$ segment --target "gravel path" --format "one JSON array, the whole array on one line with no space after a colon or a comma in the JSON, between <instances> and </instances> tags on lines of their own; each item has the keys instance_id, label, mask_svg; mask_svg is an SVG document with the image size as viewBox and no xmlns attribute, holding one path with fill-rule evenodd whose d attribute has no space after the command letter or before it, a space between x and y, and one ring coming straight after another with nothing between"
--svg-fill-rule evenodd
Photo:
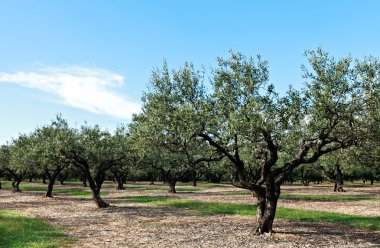
<instances>
[{"instance_id":1,"label":"gravel path","mask_svg":"<svg viewBox=\"0 0 380 248\"><path fill-rule=\"evenodd\" d=\"M205 215L195 211L184 209L176 209L145 204L137 204L127 203L112 196L151 195L166 195L166 192L129 190L120 193L109 189L111 194L104 198L113 205L107 209L97 209L91 199L68 197L60 195L52 199L41 198L42 193L25 192L18 194L13 194L7 190L1 190L0 195L0 209L8 209L19 210L26 215L41 218L59 227L65 227L69 235L75 237L79 240L69 247L171 247L380 247L380 232L373 232L329 224L303 223L275 220L275 234L271 236L264 235L256 236L252 233L254 229L254 217L211 215ZM226 196L232 197L244 201L252 201L250 195L221 195L218 189L205 189L209 192L192 194L186 193L178 194L178 196L194 199L207 200L217 200ZM297 207L302 206L309 209L307 203L298 201ZM362 201L358 202L351 202L356 208L361 208ZM280 203L286 206L291 203ZM369 209L375 201L371 201ZM210 197L214 191L214 198Z\"/></svg>"}]
</instances>

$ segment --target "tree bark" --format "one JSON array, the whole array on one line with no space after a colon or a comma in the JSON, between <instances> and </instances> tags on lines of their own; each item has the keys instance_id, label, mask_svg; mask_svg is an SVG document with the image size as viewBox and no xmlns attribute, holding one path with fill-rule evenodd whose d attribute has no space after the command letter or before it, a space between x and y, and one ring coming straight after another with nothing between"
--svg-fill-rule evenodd
<instances>
[{"instance_id":1,"label":"tree bark","mask_svg":"<svg viewBox=\"0 0 380 248\"><path fill-rule=\"evenodd\" d=\"M176 182L177 181L170 181L169 184L169 188L168 193L176 193L176 188L175 190Z\"/></svg>"},{"instance_id":2,"label":"tree bark","mask_svg":"<svg viewBox=\"0 0 380 248\"><path fill-rule=\"evenodd\" d=\"M21 182L22 181L16 180L12 182L13 192L14 193L19 193L22 191L19 189L19 185Z\"/></svg>"},{"instance_id":3,"label":"tree bark","mask_svg":"<svg viewBox=\"0 0 380 248\"><path fill-rule=\"evenodd\" d=\"M54 179L51 179L49 180L47 192L46 191L45 197L53 197L52 194L53 189L55 181L55 177Z\"/></svg>"},{"instance_id":4,"label":"tree bark","mask_svg":"<svg viewBox=\"0 0 380 248\"><path fill-rule=\"evenodd\" d=\"M99 179L102 178L99 174L95 179L92 177L88 167L86 167L84 172L88 181L93 194L93 199L95 202L98 208L105 208L109 207L109 204L103 201L101 197L100 196L100 190L104 179Z\"/></svg>"},{"instance_id":5,"label":"tree bark","mask_svg":"<svg viewBox=\"0 0 380 248\"><path fill-rule=\"evenodd\" d=\"M301 182L303 185L304 186L309 186L309 180L307 178L307 172L304 171L304 168L301 168Z\"/></svg>"},{"instance_id":6,"label":"tree bark","mask_svg":"<svg viewBox=\"0 0 380 248\"><path fill-rule=\"evenodd\" d=\"M47 178L46 174L43 174L42 181L43 184L46 184L46 178Z\"/></svg>"},{"instance_id":7,"label":"tree bark","mask_svg":"<svg viewBox=\"0 0 380 248\"><path fill-rule=\"evenodd\" d=\"M121 180L117 179L117 190L125 190L124 184L123 180Z\"/></svg>"},{"instance_id":8,"label":"tree bark","mask_svg":"<svg viewBox=\"0 0 380 248\"><path fill-rule=\"evenodd\" d=\"M101 197L100 196L100 192L97 190L92 190L93 194L93 199L97 205L98 208L105 208L109 207L109 204L103 201Z\"/></svg>"},{"instance_id":9,"label":"tree bark","mask_svg":"<svg viewBox=\"0 0 380 248\"><path fill-rule=\"evenodd\" d=\"M266 184L265 190L256 190L257 204L257 212L256 216L257 222L256 234L261 234L266 233L273 234L273 224L277 207L277 203L280 195L280 184L275 184L273 178L268 178Z\"/></svg>"},{"instance_id":10,"label":"tree bark","mask_svg":"<svg viewBox=\"0 0 380 248\"><path fill-rule=\"evenodd\" d=\"M2 185L0 180L0 191L2 189Z\"/></svg>"},{"instance_id":11,"label":"tree bark","mask_svg":"<svg viewBox=\"0 0 380 248\"><path fill-rule=\"evenodd\" d=\"M64 183L66 180L68 176L68 174L66 173L62 174L64 173L60 173L58 177L60 182L60 185L66 185Z\"/></svg>"},{"instance_id":12,"label":"tree bark","mask_svg":"<svg viewBox=\"0 0 380 248\"><path fill-rule=\"evenodd\" d=\"M87 183L87 179L86 176L83 176L82 179L82 186L84 187L88 187Z\"/></svg>"},{"instance_id":13,"label":"tree bark","mask_svg":"<svg viewBox=\"0 0 380 248\"><path fill-rule=\"evenodd\" d=\"M98 207L99 208L105 208L109 207L109 204L103 201L101 197L100 196L101 183L96 183L95 185L95 181L91 178L88 178L89 183L93 194L93 199Z\"/></svg>"},{"instance_id":14,"label":"tree bark","mask_svg":"<svg viewBox=\"0 0 380 248\"><path fill-rule=\"evenodd\" d=\"M336 174L335 181L333 189L334 192L346 192L343 187L343 182L341 168L340 170L340 165L338 164L336 164L335 169Z\"/></svg>"},{"instance_id":15,"label":"tree bark","mask_svg":"<svg viewBox=\"0 0 380 248\"><path fill-rule=\"evenodd\" d=\"M191 186L196 187L197 185L197 173L195 169L194 170L192 174L192 181L193 185Z\"/></svg>"},{"instance_id":16,"label":"tree bark","mask_svg":"<svg viewBox=\"0 0 380 248\"><path fill-rule=\"evenodd\" d=\"M95 182L90 175L90 177L88 179L89 184L93 194L93 199L95 202L98 208L105 208L109 207L109 204L103 201L101 197L100 196L100 191L102 183L102 182L95 183Z\"/></svg>"}]
</instances>

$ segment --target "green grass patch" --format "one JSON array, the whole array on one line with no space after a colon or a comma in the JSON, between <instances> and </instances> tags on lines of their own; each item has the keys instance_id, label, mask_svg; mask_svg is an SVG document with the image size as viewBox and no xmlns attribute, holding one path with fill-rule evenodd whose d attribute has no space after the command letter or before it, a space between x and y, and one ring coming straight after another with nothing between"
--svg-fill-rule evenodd
<instances>
[{"instance_id":1,"label":"green grass patch","mask_svg":"<svg viewBox=\"0 0 380 248\"><path fill-rule=\"evenodd\" d=\"M71 243L75 240L67 237L62 230L55 228L41 220L33 218L23 217L12 211L0 210L0 247L7 248L20 248L27 247L50 248L59 247L65 244Z\"/></svg>"},{"instance_id":2,"label":"green grass patch","mask_svg":"<svg viewBox=\"0 0 380 248\"><path fill-rule=\"evenodd\" d=\"M90 197L92 196L92 192L88 190L88 191L84 189L65 189L60 187L63 187L59 185L55 185L52 192L53 196L56 194L63 194L71 196ZM34 185L30 183L25 184L21 183L19 187L21 191L42 192L46 192L48 186L46 185L47 186ZM3 183L3 188L7 188L11 189L12 188L11 183L7 182ZM101 193L103 195L107 193Z\"/></svg>"},{"instance_id":3,"label":"green grass patch","mask_svg":"<svg viewBox=\"0 0 380 248\"><path fill-rule=\"evenodd\" d=\"M196 210L203 213L212 214L241 215L255 215L256 213L255 205L234 203L221 203L205 202L190 200L185 200L176 198L164 197L136 196L138 197L125 197L127 202L134 202L145 203L178 208L184 208ZM365 228L371 230L380 230L380 217L370 217L357 215L353 215L316 211L285 208L278 208L276 214L278 218L291 221L316 222L319 223L328 222L353 227Z\"/></svg>"},{"instance_id":4,"label":"green grass patch","mask_svg":"<svg viewBox=\"0 0 380 248\"><path fill-rule=\"evenodd\" d=\"M197 186L195 187L222 187L231 186L231 184L221 183L215 183L201 182L197 182ZM178 182L177 185L180 186L193 186L193 183L191 182L185 182L187 183L182 182Z\"/></svg>"},{"instance_id":5,"label":"green grass patch","mask_svg":"<svg viewBox=\"0 0 380 248\"><path fill-rule=\"evenodd\" d=\"M311 200L330 201L364 201L362 200L371 201L380 201L380 198L368 197L347 196L341 195L304 195L286 194L282 194L281 196L280 194L280 199L293 200Z\"/></svg>"},{"instance_id":6,"label":"green grass patch","mask_svg":"<svg viewBox=\"0 0 380 248\"><path fill-rule=\"evenodd\" d=\"M129 185L125 185L125 189L128 190L128 189L137 190L145 190L162 191L168 191L169 188L170 187L165 185L161 186L144 186L138 185L140 186L135 185L131 186ZM197 192L202 191L201 189L197 188L184 188L176 187L176 191L179 192L186 192L190 193L193 192Z\"/></svg>"},{"instance_id":7,"label":"green grass patch","mask_svg":"<svg viewBox=\"0 0 380 248\"><path fill-rule=\"evenodd\" d=\"M380 201L380 198L372 197L351 196L341 195L313 195L293 194L281 194L279 199L290 200L303 200L308 201L306 200L331 201ZM253 194L249 191L229 191L224 193L227 193L225 194L238 195L249 195Z\"/></svg>"},{"instance_id":8,"label":"green grass patch","mask_svg":"<svg viewBox=\"0 0 380 248\"><path fill-rule=\"evenodd\" d=\"M170 197L158 196L126 196L124 197L118 197L118 199L125 199L126 202L133 203L163 203L166 201L174 199Z\"/></svg>"}]
</instances>

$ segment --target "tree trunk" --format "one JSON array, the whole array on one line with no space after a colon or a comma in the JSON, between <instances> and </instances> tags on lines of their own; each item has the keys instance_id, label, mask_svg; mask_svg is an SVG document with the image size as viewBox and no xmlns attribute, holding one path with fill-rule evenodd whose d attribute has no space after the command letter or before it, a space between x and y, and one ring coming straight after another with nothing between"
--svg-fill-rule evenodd
<instances>
[{"instance_id":1,"label":"tree trunk","mask_svg":"<svg viewBox=\"0 0 380 248\"><path fill-rule=\"evenodd\" d=\"M31 175L29 178L29 182L31 183L33 179L33 177Z\"/></svg>"},{"instance_id":2,"label":"tree trunk","mask_svg":"<svg viewBox=\"0 0 380 248\"><path fill-rule=\"evenodd\" d=\"M93 194L93 199L97 205L99 209L100 208L105 208L109 207L109 204L103 201L101 197L100 196L100 192L97 190L92 190Z\"/></svg>"},{"instance_id":3,"label":"tree trunk","mask_svg":"<svg viewBox=\"0 0 380 248\"><path fill-rule=\"evenodd\" d=\"M148 172L147 176L148 175L149 182L150 180L150 185L154 185L154 183L156 179L155 174L151 172Z\"/></svg>"},{"instance_id":4,"label":"tree trunk","mask_svg":"<svg viewBox=\"0 0 380 248\"><path fill-rule=\"evenodd\" d=\"M192 174L192 177L193 187L196 187L197 185L197 173L195 169Z\"/></svg>"},{"instance_id":5,"label":"tree trunk","mask_svg":"<svg viewBox=\"0 0 380 248\"><path fill-rule=\"evenodd\" d=\"M195 178L193 181L193 187L196 187L197 185L197 180Z\"/></svg>"},{"instance_id":6,"label":"tree trunk","mask_svg":"<svg viewBox=\"0 0 380 248\"><path fill-rule=\"evenodd\" d=\"M257 224L261 222L264 215L265 207L265 192L252 192L252 196L257 198L257 207L256 218ZM255 232L259 234L260 232L260 230L258 226Z\"/></svg>"},{"instance_id":7,"label":"tree trunk","mask_svg":"<svg viewBox=\"0 0 380 248\"><path fill-rule=\"evenodd\" d=\"M2 185L0 180L0 191L2 189Z\"/></svg>"},{"instance_id":8,"label":"tree trunk","mask_svg":"<svg viewBox=\"0 0 380 248\"><path fill-rule=\"evenodd\" d=\"M87 180L86 176L83 176L82 181L82 186L84 187L88 187L87 182Z\"/></svg>"},{"instance_id":9,"label":"tree trunk","mask_svg":"<svg viewBox=\"0 0 380 248\"><path fill-rule=\"evenodd\" d=\"M100 196L100 190L103 182L104 181L100 180L95 181L92 177L88 169L86 169L86 176L93 194L93 199L98 207L99 208L105 208L109 207L109 204L103 201L101 197Z\"/></svg>"},{"instance_id":10,"label":"tree trunk","mask_svg":"<svg viewBox=\"0 0 380 248\"><path fill-rule=\"evenodd\" d=\"M22 191L19 189L19 185L21 182L22 181L16 180L12 182L13 192L14 193L19 193Z\"/></svg>"},{"instance_id":11,"label":"tree trunk","mask_svg":"<svg viewBox=\"0 0 380 248\"><path fill-rule=\"evenodd\" d=\"M117 179L117 184L118 184L117 186L117 190L125 190L124 184L123 180L121 180Z\"/></svg>"},{"instance_id":12,"label":"tree trunk","mask_svg":"<svg viewBox=\"0 0 380 248\"><path fill-rule=\"evenodd\" d=\"M43 174L42 181L43 179L43 184L46 184L46 176L47 178L46 174Z\"/></svg>"},{"instance_id":13,"label":"tree trunk","mask_svg":"<svg viewBox=\"0 0 380 248\"><path fill-rule=\"evenodd\" d=\"M266 187L264 194L264 190L260 190L256 191L257 203L257 215L256 213L257 224L256 233L259 234L267 233L272 234L273 230L273 224L277 207L277 203L280 195L280 184L275 184L273 179L267 179Z\"/></svg>"},{"instance_id":14,"label":"tree trunk","mask_svg":"<svg viewBox=\"0 0 380 248\"><path fill-rule=\"evenodd\" d=\"M49 180L48 188L46 193L45 196L46 197L53 197L52 194L53 189L55 181L55 177L54 179Z\"/></svg>"},{"instance_id":15,"label":"tree trunk","mask_svg":"<svg viewBox=\"0 0 380 248\"><path fill-rule=\"evenodd\" d=\"M301 182L303 185L304 186L309 186L309 183L307 177L306 179L307 175L305 174L308 174L304 172L304 168L302 168L301 171Z\"/></svg>"},{"instance_id":16,"label":"tree trunk","mask_svg":"<svg viewBox=\"0 0 380 248\"><path fill-rule=\"evenodd\" d=\"M340 170L340 165L338 164L336 164L335 169L336 174L335 181L333 189L334 192L346 192L343 187L343 182L341 168Z\"/></svg>"},{"instance_id":17,"label":"tree trunk","mask_svg":"<svg viewBox=\"0 0 380 248\"><path fill-rule=\"evenodd\" d=\"M176 182L177 181L170 181L169 184L169 188L168 193L176 193L176 188L175 190Z\"/></svg>"},{"instance_id":18,"label":"tree trunk","mask_svg":"<svg viewBox=\"0 0 380 248\"><path fill-rule=\"evenodd\" d=\"M370 184L373 185L374 183L374 178L371 178L370 180ZM0 184L0 188L1 190L1 186Z\"/></svg>"},{"instance_id":19,"label":"tree trunk","mask_svg":"<svg viewBox=\"0 0 380 248\"><path fill-rule=\"evenodd\" d=\"M66 173L60 173L58 177L60 182L60 185L66 185L64 183L66 180L68 176L68 174Z\"/></svg>"}]
</instances>

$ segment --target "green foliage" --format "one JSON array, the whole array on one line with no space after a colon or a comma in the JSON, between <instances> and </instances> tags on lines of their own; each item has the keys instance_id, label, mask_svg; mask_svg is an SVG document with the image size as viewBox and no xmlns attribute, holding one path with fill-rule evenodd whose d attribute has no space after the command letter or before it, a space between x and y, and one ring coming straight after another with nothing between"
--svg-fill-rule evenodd
<instances>
[{"instance_id":1,"label":"green foliage","mask_svg":"<svg viewBox=\"0 0 380 248\"><path fill-rule=\"evenodd\" d=\"M198 169L206 158L211 159L214 154L210 152L209 147L202 142L197 137L198 131L204 121L205 116L200 111L205 103L205 91L202 82L202 72L195 70L192 64L186 63L183 68L170 72L165 61L162 69L158 69L152 73L148 92L144 94L143 100L144 104L142 113L134 117L134 122L130 126L131 132L135 140L139 147L143 163L140 165L149 165L145 168L152 168L160 171L165 180L173 184L181 178Z\"/></svg>"},{"instance_id":2,"label":"green foliage","mask_svg":"<svg viewBox=\"0 0 380 248\"><path fill-rule=\"evenodd\" d=\"M13 176L17 174L21 179L25 174L35 172L38 167L37 160L37 155L34 151L35 147L35 142L34 138L32 134L22 134L16 139L14 139L9 147L10 151L10 157L9 168L12 172Z\"/></svg>"},{"instance_id":3,"label":"green foliage","mask_svg":"<svg viewBox=\"0 0 380 248\"><path fill-rule=\"evenodd\" d=\"M47 125L40 128L37 128L33 134L33 151L29 153L29 156L33 157L38 169L39 169L44 173L48 174L49 178L58 176L59 172L61 171L71 163L65 156L69 151L75 139L75 132L62 117L58 115L55 120L52 121L50 125Z\"/></svg>"}]
</instances>

